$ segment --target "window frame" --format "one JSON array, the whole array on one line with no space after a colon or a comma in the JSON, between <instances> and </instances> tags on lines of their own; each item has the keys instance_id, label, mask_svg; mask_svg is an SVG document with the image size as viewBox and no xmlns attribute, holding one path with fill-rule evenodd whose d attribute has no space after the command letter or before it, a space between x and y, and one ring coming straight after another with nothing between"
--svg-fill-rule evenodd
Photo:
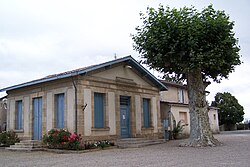
<instances>
[{"instance_id":1,"label":"window frame","mask_svg":"<svg viewBox=\"0 0 250 167\"><path fill-rule=\"evenodd\" d=\"M184 103L185 102L184 99L185 101L184 96L184 89L179 88L178 91L178 102L180 103Z\"/></svg>"},{"instance_id":2,"label":"window frame","mask_svg":"<svg viewBox=\"0 0 250 167\"><path fill-rule=\"evenodd\" d=\"M146 128L150 128L151 126L151 107L150 109L151 104L151 100L148 98L143 98L143 127ZM147 110L144 109L148 108L147 109ZM146 106L144 105L147 104Z\"/></svg>"},{"instance_id":3,"label":"window frame","mask_svg":"<svg viewBox=\"0 0 250 167\"><path fill-rule=\"evenodd\" d=\"M104 129L106 127L105 122L105 116L106 112L105 101L106 96L105 93L95 92L94 93L94 122L93 127L96 129Z\"/></svg>"},{"instance_id":4,"label":"window frame","mask_svg":"<svg viewBox=\"0 0 250 167\"><path fill-rule=\"evenodd\" d=\"M21 100L17 100L16 103L16 114L15 129L18 130L22 130L23 128L23 101Z\"/></svg>"},{"instance_id":5,"label":"window frame","mask_svg":"<svg viewBox=\"0 0 250 167\"><path fill-rule=\"evenodd\" d=\"M55 127L59 129L65 128L65 93L57 93L59 94L55 94L55 108L54 106L55 110ZM64 97L63 98L63 103L62 105L60 100L59 102L59 98L61 98L60 96ZM59 111L60 106L59 105L63 106L63 111ZM61 114L63 115L58 115Z\"/></svg>"}]
</instances>

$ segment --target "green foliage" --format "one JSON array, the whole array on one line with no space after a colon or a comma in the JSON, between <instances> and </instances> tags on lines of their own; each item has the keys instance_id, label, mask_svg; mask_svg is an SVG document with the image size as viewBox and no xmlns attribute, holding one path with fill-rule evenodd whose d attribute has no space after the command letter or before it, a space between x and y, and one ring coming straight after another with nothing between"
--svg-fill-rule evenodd
<instances>
[{"instance_id":1,"label":"green foliage","mask_svg":"<svg viewBox=\"0 0 250 167\"><path fill-rule=\"evenodd\" d=\"M8 131L6 132L7 131L0 133L0 145L7 146L14 145L16 143L20 142L20 140L17 135L14 131Z\"/></svg>"},{"instance_id":2,"label":"green foliage","mask_svg":"<svg viewBox=\"0 0 250 167\"><path fill-rule=\"evenodd\" d=\"M164 77L165 81L179 84L183 85L183 81L181 77L180 79L177 75L165 75Z\"/></svg>"},{"instance_id":3,"label":"green foliage","mask_svg":"<svg viewBox=\"0 0 250 167\"><path fill-rule=\"evenodd\" d=\"M180 134L181 134L184 129L184 125L180 124L182 123L181 120L180 120L175 127L174 127L172 132L174 140L175 139L177 139Z\"/></svg>"},{"instance_id":4,"label":"green foliage","mask_svg":"<svg viewBox=\"0 0 250 167\"><path fill-rule=\"evenodd\" d=\"M227 78L229 73L233 72L236 65L240 65L239 47L237 43L238 41L234 36L233 28L234 22L230 21L229 16L223 11L218 11L214 10L212 4L200 12L192 7L190 8L186 7L178 9L171 9L168 7L159 6L159 9L147 8L146 14L140 13L141 18L143 25L136 28L137 33L131 36L134 41L134 49L140 53L144 63L157 70L167 75L174 74L178 76L177 78L187 79L187 73L198 68L203 75L204 80L210 78L218 82L223 78Z\"/></svg>"},{"instance_id":5,"label":"green foliage","mask_svg":"<svg viewBox=\"0 0 250 167\"><path fill-rule=\"evenodd\" d=\"M81 139L80 134L72 133L71 134L68 130L62 129L53 129L48 132L48 133L43 136L43 143L48 145L49 148L66 149L74 150L78 150L81 149Z\"/></svg>"},{"instance_id":6,"label":"green foliage","mask_svg":"<svg viewBox=\"0 0 250 167\"><path fill-rule=\"evenodd\" d=\"M219 120L219 124L222 125L224 124L229 125L238 123L243 121L244 117L244 108L239 104L237 99L229 93L227 92L223 92L225 93L217 93L214 100L211 105L219 108L218 112Z\"/></svg>"}]
</instances>

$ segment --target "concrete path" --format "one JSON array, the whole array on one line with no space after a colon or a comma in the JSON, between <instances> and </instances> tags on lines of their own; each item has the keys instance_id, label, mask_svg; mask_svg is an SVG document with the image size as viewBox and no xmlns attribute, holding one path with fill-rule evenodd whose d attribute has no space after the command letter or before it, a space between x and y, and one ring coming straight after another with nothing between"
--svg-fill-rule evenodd
<instances>
[{"instance_id":1,"label":"concrete path","mask_svg":"<svg viewBox=\"0 0 250 167\"><path fill-rule=\"evenodd\" d=\"M78 154L60 154L45 152L13 152L6 150L0 149L0 167L33 166L46 166L64 167L68 166L72 167L76 166L97 167L135 167L139 166L148 167L239 167L250 167L250 134L247 130L246 132L237 133L235 132L231 133L227 132L214 136L219 140L224 143L223 146L204 148L194 148L178 147L179 142L180 143L185 141L183 140L170 141L166 143L142 148L122 149L114 149Z\"/></svg>"}]
</instances>

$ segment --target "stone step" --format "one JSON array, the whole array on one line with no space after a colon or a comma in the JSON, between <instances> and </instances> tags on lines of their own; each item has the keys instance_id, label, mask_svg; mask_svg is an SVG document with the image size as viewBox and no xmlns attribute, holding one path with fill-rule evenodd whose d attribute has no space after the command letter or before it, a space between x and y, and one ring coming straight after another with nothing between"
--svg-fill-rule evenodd
<instances>
[{"instance_id":1,"label":"stone step","mask_svg":"<svg viewBox=\"0 0 250 167\"><path fill-rule=\"evenodd\" d=\"M7 149L5 150L16 151L42 151L45 149L43 148L13 148L9 147L4 149Z\"/></svg>"},{"instance_id":2,"label":"stone step","mask_svg":"<svg viewBox=\"0 0 250 167\"><path fill-rule=\"evenodd\" d=\"M134 138L130 138L126 139L122 139L117 141L117 144L118 148L136 148L143 147L151 145L160 144L164 143L166 141L163 139L150 139Z\"/></svg>"},{"instance_id":3,"label":"stone step","mask_svg":"<svg viewBox=\"0 0 250 167\"><path fill-rule=\"evenodd\" d=\"M26 143L31 144L29 143L36 144L41 144L41 141L35 140L23 140L19 142L22 143Z\"/></svg>"},{"instance_id":4,"label":"stone step","mask_svg":"<svg viewBox=\"0 0 250 167\"><path fill-rule=\"evenodd\" d=\"M126 140L122 139L118 141L117 142L117 143L122 144L124 143L129 144L146 143L155 142L165 142L165 140L161 139L124 139Z\"/></svg>"},{"instance_id":5,"label":"stone step","mask_svg":"<svg viewBox=\"0 0 250 167\"><path fill-rule=\"evenodd\" d=\"M41 144L31 143L15 143L15 145L20 146L29 146L33 147L31 146L35 147L39 147L40 146L41 148L42 145Z\"/></svg>"},{"instance_id":6,"label":"stone step","mask_svg":"<svg viewBox=\"0 0 250 167\"><path fill-rule=\"evenodd\" d=\"M18 144L20 145L16 144L14 145L9 146L12 148L39 148L43 146L40 145L26 145Z\"/></svg>"},{"instance_id":7,"label":"stone step","mask_svg":"<svg viewBox=\"0 0 250 167\"><path fill-rule=\"evenodd\" d=\"M31 151L42 150L44 149L40 141L30 140L22 140L24 141L20 141L20 143L15 143L15 145L11 145L9 148L5 148L8 150L17 151Z\"/></svg>"}]
</instances>

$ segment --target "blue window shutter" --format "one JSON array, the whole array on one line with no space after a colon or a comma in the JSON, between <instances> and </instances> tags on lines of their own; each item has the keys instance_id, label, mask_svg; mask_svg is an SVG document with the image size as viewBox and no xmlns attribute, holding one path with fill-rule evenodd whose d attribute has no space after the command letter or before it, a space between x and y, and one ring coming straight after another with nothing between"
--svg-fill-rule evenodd
<instances>
[{"instance_id":1,"label":"blue window shutter","mask_svg":"<svg viewBox=\"0 0 250 167\"><path fill-rule=\"evenodd\" d=\"M56 96L56 106L57 104L56 108L57 112L56 110L56 127L59 128L64 128L64 94L59 94L57 95Z\"/></svg>"},{"instance_id":2,"label":"blue window shutter","mask_svg":"<svg viewBox=\"0 0 250 167\"><path fill-rule=\"evenodd\" d=\"M41 140L42 138L42 98L40 98L42 97L38 98L38 115L39 119L38 117L39 121L38 119L39 124L37 125L39 126L38 129L39 127L38 136L38 140Z\"/></svg>"},{"instance_id":3,"label":"blue window shutter","mask_svg":"<svg viewBox=\"0 0 250 167\"><path fill-rule=\"evenodd\" d=\"M42 98L40 97L36 98L34 98L33 101L33 112L34 116L33 123L33 139L36 140L41 140L42 138Z\"/></svg>"},{"instance_id":4,"label":"blue window shutter","mask_svg":"<svg viewBox=\"0 0 250 167\"><path fill-rule=\"evenodd\" d=\"M150 103L149 105L150 101L149 99L143 99L143 111L144 125L145 128L149 128L150 126Z\"/></svg>"},{"instance_id":5,"label":"blue window shutter","mask_svg":"<svg viewBox=\"0 0 250 167\"><path fill-rule=\"evenodd\" d=\"M104 128L104 94L100 93L94 93L94 127L97 128Z\"/></svg>"},{"instance_id":6,"label":"blue window shutter","mask_svg":"<svg viewBox=\"0 0 250 167\"><path fill-rule=\"evenodd\" d=\"M16 124L17 122L16 127L16 129L22 129L22 111L23 113L22 108L22 101L17 101L17 119Z\"/></svg>"}]
</instances>

